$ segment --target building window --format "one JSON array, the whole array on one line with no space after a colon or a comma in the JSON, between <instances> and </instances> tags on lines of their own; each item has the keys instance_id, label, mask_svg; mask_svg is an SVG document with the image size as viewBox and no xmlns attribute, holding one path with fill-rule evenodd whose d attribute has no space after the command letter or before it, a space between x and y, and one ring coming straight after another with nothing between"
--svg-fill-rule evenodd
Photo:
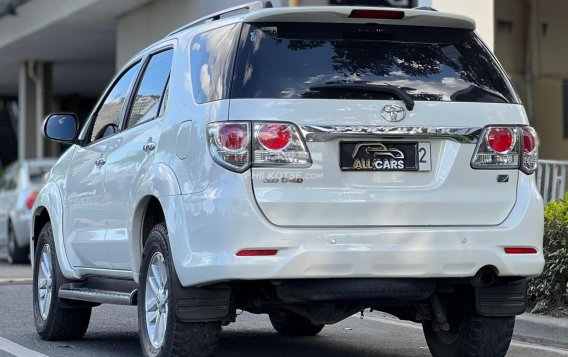
<instances>
[{"instance_id":1,"label":"building window","mask_svg":"<svg viewBox=\"0 0 568 357\"><path fill-rule=\"evenodd\" d=\"M563 130L564 138L568 140L568 80L563 80L563 92L562 96L563 102Z\"/></svg>"}]
</instances>

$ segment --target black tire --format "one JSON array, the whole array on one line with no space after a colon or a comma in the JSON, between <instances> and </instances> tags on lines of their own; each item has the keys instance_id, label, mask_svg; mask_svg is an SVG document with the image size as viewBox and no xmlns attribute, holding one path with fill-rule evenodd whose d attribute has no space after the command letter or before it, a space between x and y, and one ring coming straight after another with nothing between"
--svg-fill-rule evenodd
<instances>
[{"instance_id":1,"label":"black tire","mask_svg":"<svg viewBox=\"0 0 568 357\"><path fill-rule=\"evenodd\" d=\"M9 223L8 228L8 262L11 264L24 264L29 263L29 246L19 247L16 239L14 230L11 223Z\"/></svg>"},{"instance_id":2,"label":"black tire","mask_svg":"<svg viewBox=\"0 0 568 357\"><path fill-rule=\"evenodd\" d=\"M153 227L145 244L142 260L138 298L138 310L139 332L142 350L144 355L153 357L172 356L203 357L212 356L214 351L217 346L221 329L221 322L187 322L179 321L175 315L175 299L171 299L175 284L179 284L172 262L168 242L168 233L165 224L161 223ZM169 307L166 321L165 336L162 344L158 349L151 343L146 325L146 284L150 262L153 256L158 252L162 254L168 274L167 285L167 300Z\"/></svg>"},{"instance_id":3,"label":"black tire","mask_svg":"<svg viewBox=\"0 0 568 357\"><path fill-rule=\"evenodd\" d=\"M450 321L451 328L449 332L439 331L435 331L430 320L423 324L423 329L426 340L433 357L501 357L505 356L510 344L513 332L515 317L487 317L479 315L469 303L466 308L462 309L460 318L453 323Z\"/></svg>"},{"instance_id":4,"label":"black tire","mask_svg":"<svg viewBox=\"0 0 568 357\"><path fill-rule=\"evenodd\" d=\"M59 287L64 283L70 282L62 275L59 267L53 238L53 234L51 224L47 223L42 229L38 237L36 249L34 257L33 282L33 302L34 320L37 332L43 340L70 340L82 338L86 332L89 324L91 313L91 307L73 307L72 302L66 303L64 307L58 297ZM51 301L46 318L42 317L39 305L38 276L39 274L41 257L43 249L47 245L50 250L52 276L51 293Z\"/></svg>"},{"instance_id":5,"label":"black tire","mask_svg":"<svg viewBox=\"0 0 568 357\"><path fill-rule=\"evenodd\" d=\"M279 333L285 336L291 337L310 336L314 336L321 332L325 325L317 325L305 318L297 314L289 312L281 312L269 314L270 321L275 330Z\"/></svg>"}]
</instances>

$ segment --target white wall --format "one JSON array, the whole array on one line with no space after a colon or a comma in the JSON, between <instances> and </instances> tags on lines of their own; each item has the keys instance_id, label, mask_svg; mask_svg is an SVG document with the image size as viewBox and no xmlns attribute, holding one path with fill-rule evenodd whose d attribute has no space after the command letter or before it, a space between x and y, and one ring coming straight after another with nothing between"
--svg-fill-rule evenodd
<instances>
[{"instance_id":1,"label":"white wall","mask_svg":"<svg viewBox=\"0 0 568 357\"><path fill-rule=\"evenodd\" d=\"M448 12L469 16L475 19L477 26L477 32L489 47L490 49L494 49L494 0L419 0L419 6L430 6L439 11Z\"/></svg>"},{"instance_id":2,"label":"white wall","mask_svg":"<svg viewBox=\"0 0 568 357\"><path fill-rule=\"evenodd\" d=\"M128 12L119 17L117 23L116 65L119 70L132 56L166 35L170 32L196 19L211 13L240 4L249 2L252 0L216 0L212 1L192 0L155 0ZM287 0L272 0L274 6L286 5Z\"/></svg>"}]
</instances>

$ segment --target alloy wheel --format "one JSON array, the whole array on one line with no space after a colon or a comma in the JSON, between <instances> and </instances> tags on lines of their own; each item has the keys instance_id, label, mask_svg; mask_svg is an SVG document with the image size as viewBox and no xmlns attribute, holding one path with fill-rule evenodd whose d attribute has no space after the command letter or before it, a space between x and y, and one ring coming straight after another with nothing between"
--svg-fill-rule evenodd
<instances>
[{"instance_id":1,"label":"alloy wheel","mask_svg":"<svg viewBox=\"0 0 568 357\"><path fill-rule=\"evenodd\" d=\"M165 338L167 321L169 312L168 293L167 282L168 284L168 273L164 258L161 252L156 252L152 257L149 264L146 280L145 298L146 316L146 329L150 341L153 347L157 349L161 348Z\"/></svg>"},{"instance_id":2,"label":"alloy wheel","mask_svg":"<svg viewBox=\"0 0 568 357\"><path fill-rule=\"evenodd\" d=\"M40 314L43 320L47 320L52 300L52 294L53 274L51 252L49 244L45 244L42 249L39 263L37 284L38 296L38 302Z\"/></svg>"}]
</instances>

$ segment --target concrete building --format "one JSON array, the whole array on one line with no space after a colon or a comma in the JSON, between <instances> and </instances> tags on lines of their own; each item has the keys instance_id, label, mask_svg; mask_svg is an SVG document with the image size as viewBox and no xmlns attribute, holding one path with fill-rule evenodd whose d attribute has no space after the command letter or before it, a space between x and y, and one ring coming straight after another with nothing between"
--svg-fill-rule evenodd
<instances>
[{"instance_id":1,"label":"concrete building","mask_svg":"<svg viewBox=\"0 0 568 357\"><path fill-rule=\"evenodd\" d=\"M233 0L0 0L0 168L16 158L27 158L57 155L62 148L43 139L41 125L45 114L56 110L76 112L84 119L114 73L134 54L174 29L200 16L247 1ZM476 19L479 33L500 59L513 80L523 100L532 122L538 129L542 139L541 157L551 159L568 159L568 81L568 50L562 43L562 37L568 33L568 24L563 20L568 12L568 1L558 0L271 0L275 6L292 6L346 4L388 4L401 7L430 6L439 10L466 14Z\"/></svg>"}]
</instances>

